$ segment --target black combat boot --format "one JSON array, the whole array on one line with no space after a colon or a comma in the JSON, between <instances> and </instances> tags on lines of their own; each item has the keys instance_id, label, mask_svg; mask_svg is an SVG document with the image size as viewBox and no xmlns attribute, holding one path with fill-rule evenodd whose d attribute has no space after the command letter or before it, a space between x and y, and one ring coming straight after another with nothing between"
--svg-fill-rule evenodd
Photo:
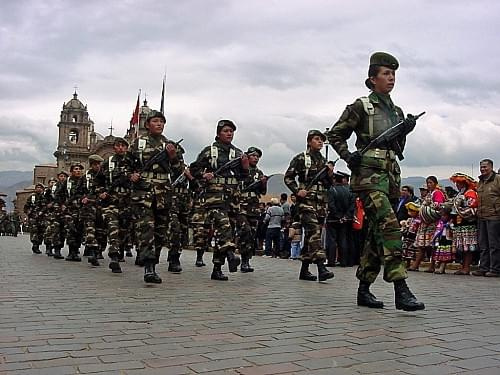
<instances>
[{"instance_id":1,"label":"black combat boot","mask_svg":"<svg viewBox=\"0 0 500 375\"><path fill-rule=\"evenodd\" d=\"M234 251L230 250L227 251L227 256L229 272L233 273L238 271L238 266L239 266L241 262L240 257L235 254Z\"/></svg>"},{"instance_id":2,"label":"black combat boot","mask_svg":"<svg viewBox=\"0 0 500 375\"><path fill-rule=\"evenodd\" d=\"M365 281L360 281L357 294L357 306L363 306L371 308L383 308L384 305L382 301L378 301L375 296L371 293L369 289L371 284Z\"/></svg>"},{"instance_id":3,"label":"black combat boot","mask_svg":"<svg viewBox=\"0 0 500 375\"><path fill-rule=\"evenodd\" d=\"M249 261L249 257L246 255L242 255L241 258L241 265L240 269L242 273L244 273L253 272L254 270L250 265Z\"/></svg>"},{"instance_id":4,"label":"black combat boot","mask_svg":"<svg viewBox=\"0 0 500 375\"><path fill-rule=\"evenodd\" d=\"M318 281L325 281L334 277L334 273L328 270L325 265L324 262L324 260L318 260L316 262L318 270Z\"/></svg>"},{"instance_id":5,"label":"black combat boot","mask_svg":"<svg viewBox=\"0 0 500 375\"><path fill-rule=\"evenodd\" d=\"M97 248L89 248L88 253L89 254L88 259L88 263L89 263L94 266L98 266L100 265L98 261L97 256L98 251Z\"/></svg>"},{"instance_id":6,"label":"black combat boot","mask_svg":"<svg viewBox=\"0 0 500 375\"><path fill-rule=\"evenodd\" d=\"M317 279L317 277L311 273L310 274L309 267L309 266L311 262L307 260L302 260L302 263L300 272L299 276L299 280L316 281Z\"/></svg>"},{"instance_id":7,"label":"black combat boot","mask_svg":"<svg viewBox=\"0 0 500 375\"><path fill-rule=\"evenodd\" d=\"M96 258L99 260L104 259L103 254L103 252L102 247L97 251ZM104 248L105 250L105 247Z\"/></svg>"},{"instance_id":8,"label":"black combat boot","mask_svg":"<svg viewBox=\"0 0 500 375\"><path fill-rule=\"evenodd\" d=\"M404 279L402 280L398 280L394 282L395 297L395 301L396 309L401 310L407 311L411 311L424 310L425 308L424 303L418 301L414 295L410 291Z\"/></svg>"},{"instance_id":9,"label":"black combat boot","mask_svg":"<svg viewBox=\"0 0 500 375\"><path fill-rule=\"evenodd\" d=\"M92 252L91 254L91 249L90 247L86 245L84 249L83 256L86 257L91 256Z\"/></svg>"},{"instance_id":10,"label":"black combat boot","mask_svg":"<svg viewBox=\"0 0 500 375\"><path fill-rule=\"evenodd\" d=\"M182 272L182 268L180 262L180 253L176 252L177 253L172 252L169 256L169 262L168 271L174 273L180 273Z\"/></svg>"},{"instance_id":11,"label":"black combat boot","mask_svg":"<svg viewBox=\"0 0 500 375\"><path fill-rule=\"evenodd\" d=\"M155 270L155 264L152 262L146 262L144 268L144 281L147 283L153 283L158 284L162 283L162 280Z\"/></svg>"},{"instance_id":12,"label":"black combat boot","mask_svg":"<svg viewBox=\"0 0 500 375\"><path fill-rule=\"evenodd\" d=\"M144 265L143 261L141 260L139 255L137 254L135 259L135 263L133 263L137 266L143 267Z\"/></svg>"},{"instance_id":13,"label":"black combat boot","mask_svg":"<svg viewBox=\"0 0 500 375\"><path fill-rule=\"evenodd\" d=\"M61 249L59 248L54 248L54 259L64 259L64 256L62 256L61 251Z\"/></svg>"},{"instance_id":14,"label":"black combat boot","mask_svg":"<svg viewBox=\"0 0 500 375\"><path fill-rule=\"evenodd\" d=\"M70 261L81 262L81 258L78 254L78 248L75 246L69 246L69 253L67 257L65 259L66 261Z\"/></svg>"},{"instance_id":15,"label":"black combat boot","mask_svg":"<svg viewBox=\"0 0 500 375\"><path fill-rule=\"evenodd\" d=\"M45 247L46 245L46 249L45 254L50 257L54 255L52 251L52 247L51 245L47 245L46 243Z\"/></svg>"},{"instance_id":16,"label":"black combat boot","mask_svg":"<svg viewBox=\"0 0 500 375\"><path fill-rule=\"evenodd\" d=\"M214 280L227 281L228 279L228 277L222 273L222 269L221 271L222 266L219 264L214 264L214 267L211 275L211 279Z\"/></svg>"},{"instance_id":17,"label":"black combat boot","mask_svg":"<svg viewBox=\"0 0 500 375\"><path fill-rule=\"evenodd\" d=\"M35 254L40 254L42 253L39 248L39 245L35 244L33 244L32 247L32 252Z\"/></svg>"},{"instance_id":18,"label":"black combat boot","mask_svg":"<svg viewBox=\"0 0 500 375\"><path fill-rule=\"evenodd\" d=\"M110 255L110 259L109 268L111 269L112 273L122 273L122 271L119 263L118 254L112 254Z\"/></svg>"},{"instance_id":19,"label":"black combat boot","mask_svg":"<svg viewBox=\"0 0 500 375\"><path fill-rule=\"evenodd\" d=\"M127 248L125 252L125 256L128 257L133 257L133 254L131 249L129 248Z\"/></svg>"},{"instance_id":20,"label":"black combat boot","mask_svg":"<svg viewBox=\"0 0 500 375\"><path fill-rule=\"evenodd\" d=\"M203 262L203 258L204 250L197 250L197 256L195 264L196 267L202 267L207 265Z\"/></svg>"}]
</instances>

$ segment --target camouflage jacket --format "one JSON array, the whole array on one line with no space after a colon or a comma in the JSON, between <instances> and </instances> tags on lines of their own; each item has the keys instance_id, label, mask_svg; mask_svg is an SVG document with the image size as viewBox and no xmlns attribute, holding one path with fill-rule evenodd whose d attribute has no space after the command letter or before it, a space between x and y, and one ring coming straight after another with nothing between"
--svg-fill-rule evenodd
<instances>
[{"instance_id":1,"label":"camouflage jacket","mask_svg":"<svg viewBox=\"0 0 500 375\"><path fill-rule=\"evenodd\" d=\"M299 154L292 159L284 177L284 181L288 188L295 194L300 190L306 188L314 178L326 165L327 161L319 151L311 153L309 149ZM327 190L331 184L331 179L326 176L308 189L307 197L297 202L300 204L306 204L314 206L317 210L321 210L321 215L324 216L327 202Z\"/></svg>"},{"instance_id":2,"label":"camouflage jacket","mask_svg":"<svg viewBox=\"0 0 500 375\"><path fill-rule=\"evenodd\" d=\"M204 198L206 206L225 206L231 203L236 205L239 201L239 188L243 182L248 178L248 170L243 169L240 164L236 167L222 172L211 180L205 183L202 177L204 173L214 172L229 161L241 157L242 151L231 144L226 145L216 140L212 145L204 148L200 153L197 158L190 166L191 175L205 186Z\"/></svg>"},{"instance_id":3,"label":"camouflage jacket","mask_svg":"<svg viewBox=\"0 0 500 375\"><path fill-rule=\"evenodd\" d=\"M89 169L83 176L82 180L77 188L80 190L80 194L86 197L91 200L97 200L98 196L104 190L102 189L104 177L101 170L97 171L97 172L91 169Z\"/></svg>"},{"instance_id":4,"label":"camouflage jacket","mask_svg":"<svg viewBox=\"0 0 500 375\"><path fill-rule=\"evenodd\" d=\"M69 177L65 182L61 184L60 188L56 189L56 196L55 200L62 205L73 208L81 208L81 199L83 198L84 194L83 186L85 181L83 176L81 177L77 178Z\"/></svg>"},{"instance_id":5,"label":"camouflage jacket","mask_svg":"<svg viewBox=\"0 0 500 375\"><path fill-rule=\"evenodd\" d=\"M133 172L141 172L141 178L138 182L133 184L133 190L138 191L156 191L155 185L161 187L161 191L170 190L170 184L184 171L185 165L183 159L183 155L184 151L180 145L176 145L174 141L169 140L164 136L154 137L148 134L135 140L129 152L132 160L132 168ZM154 164L147 171L143 169L145 164L158 153L164 150L169 143L175 145L177 149L177 158L172 161L167 158L162 165L158 164Z\"/></svg>"},{"instance_id":6,"label":"camouflage jacket","mask_svg":"<svg viewBox=\"0 0 500 375\"><path fill-rule=\"evenodd\" d=\"M30 196L26 202L23 209L25 214L30 218L35 218L40 216L44 214L46 207L47 202L44 196L44 192L40 193L35 193Z\"/></svg>"},{"instance_id":7,"label":"camouflage jacket","mask_svg":"<svg viewBox=\"0 0 500 375\"><path fill-rule=\"evenodd\" d=\"M249 173L248 178L244 181L243 188L241 195L241 208L244 213L248 215L256 216L260 216L259 207L260 197L266 194L267 190L267 183L260 183L251 191L244 191L246 187L247 187L255 182L260 181L264 174L259 168L255 167L249 167Z\"/></svg>"},{"instance_id":8,"label":"camouflage jacket","mask_svg":"<svg viewBox=\"0 0 500 375\"><path fill-rule=\"evenodd\" d=\"M373 109L373 115L369 115L369 109L367 109L366 98L359 98L352 104L347 106L340 118L326 134L329 142L343 160L349 156L347 141L354 131L356 135L356 150L361 150L380 134L405 118L403 111L392 103L390 97L372 92L367 98ZM398 163L396 162L394 145L389 145L385 148L369 150L363 157L360 168L352 172L351 181L351 186L354 191L377 190L392 194L398 194L400 179L400 171ZM398 140L399 148L403 151L407 137L402 137Z\"/></svg>"},{"instance_id":9,"label":"camouflage jacket","mask_svg":"<svg viewBox=\"0 0 500 375\"><path fill-rule=\"evenodd\" d=\"M130 180L130 176L133 171L134 162L130 155L127 153L123 155L114 154L104 161L101 167L103 178L99 180L100 186L101 189L112 197L119 196L125 196L130 195L132 184Z\"/></svg>"}]
</instances>

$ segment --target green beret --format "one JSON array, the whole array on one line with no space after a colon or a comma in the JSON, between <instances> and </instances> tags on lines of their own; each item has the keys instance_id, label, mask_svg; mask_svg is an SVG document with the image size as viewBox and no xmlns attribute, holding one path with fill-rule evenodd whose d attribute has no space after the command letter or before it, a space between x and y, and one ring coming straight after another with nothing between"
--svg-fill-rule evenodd
<instances>
[{"instance_id":1,"label":"green beret","mask_svg":"<svg viewBox=\"0 0 500 375\"><path fill-rule=\"evenodd\" d=\"M399 66L399 63L395 57L387 53L383 52L376 52L371 55L370 60L370 65L374 65L383 66L393 69L393 70L397 70Z\"/></svg>"},{"instance_id":2,"label":"green beret","mask_svg":"<svg viewBox=\"0 0 500 375\"><path fill-rule=\"evenodd\" d=\"M74 170L73 169L76 167L80 167L83 171L84 167L81 163L77 162L76 162L72 164L71 164L70 168L70 172Z\"/></svg>"},{"instance_id":3,"label":"green beret","mask_svg":"<svg viewBox=\"0 0 500 375\"><path fill-rule=\"evenodd\" d=\"M65 171L63 170L61 171L57 174L57 176L64 175L67 177L70 175Z\"/></svg>"},{"instance_id":4,"label":"green beret","mask_svg":"<svg viewBox=\"0 0 500 375\"><path fill-rule=\"evenodd\" d=\"M43 184L41 183L36 183L35 186L35 188L40 187L43 189L45 188Z\"/></svg>"},{"instance_id":5,"label":"green beret","mask_svg":"<svg viewBox=\"0 0 500 375\"><path fill-rule=\"evenodd\" d=\"M309 130L307 137L307 139L308 141L314 137L315 136L320 136L324 143L325 140L326 142L326 137L320 130L312 129L314 130Z\"/></svg>"},{"instance_id":6,"label":"green beret","mask_svg":"<svg viewBox=\"0 0 500 375\"><path fill-rule=\"evenodd\" d=\"M124 145L129 146L129 143L124 138L120 137L116 137L114 140L113 146L114 145L120 144L120 143Z\"/></svg>"},{"instance_id":7,"label":"green beret","mask_svg":"<svg viewBox=\"0 0 500 375\"><path fill-rule=\"evenodd\" d=\"M246 152L247 156L248 155L255 153L260 157L262 157L262 152L259 148L252 146L251 148L250 146Z\"/></svg>"},{"instance_id":8,"label":"green beret","mask_svg":"<svg viewBox=\"0 0 500 375\"><path fill-rule=\"evenodd\" d=\"M89 159L89 163L98 162L102 162L105 160L102 157L96 154L92 154L94 155L90 155L88 161Z\"/></svg>"},{"instance_id":9,"label":"green beret","mask_svg":"<svg viewBox=\"0 0 500 375\"><path fill-rule=\"evenodd\" d=\"M166 122L166 118L165 118L164 114L159 111L155 110L151 110L148 114L146 120L146 122L148 122L153 118L157 117L163 119L165 123Z\"/></svg>"}]
</instances>

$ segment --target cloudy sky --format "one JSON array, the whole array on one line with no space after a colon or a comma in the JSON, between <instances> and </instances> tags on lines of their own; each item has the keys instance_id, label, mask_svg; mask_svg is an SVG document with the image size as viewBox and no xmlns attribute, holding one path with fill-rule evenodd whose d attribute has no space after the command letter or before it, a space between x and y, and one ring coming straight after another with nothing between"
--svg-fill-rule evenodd
<instances>
[{"instance_id":1,"label":"cloudy sky","mask_svg":"<svg viewBox=\"0 0 500 375\"><path fill-rule=\"evenodd\" d=\"M62 104L70 99L76 84L81 101L85 103L99 133L107 135L111 120L116 134L125 134L140 87L153 108L159 108L162 75L167 72L167 136L176 140L183 137L188 161L213 140L216 121L222 118L232 119L238 127L234 143L242 149L255 144L263 149L262 167L266 173L283 172L292 156L304 150L307 129L330 127L339 117L346 105L367 94L364 84L370 54L375 51L387 51L397 56L400 62L393 99L407 113L427 112L409 138L402 167L404 176L435 174L443 178L455 171L478 174L478 160L488 157L500 164L500 74L500 51L498 47L500 3L496 1L379 1L235 1L212 0L184 1L67 1L19 0L0 2L0 170L31 170L34 163L52 162L57 138L57 125Z\"/></svg>"}]
</instances>

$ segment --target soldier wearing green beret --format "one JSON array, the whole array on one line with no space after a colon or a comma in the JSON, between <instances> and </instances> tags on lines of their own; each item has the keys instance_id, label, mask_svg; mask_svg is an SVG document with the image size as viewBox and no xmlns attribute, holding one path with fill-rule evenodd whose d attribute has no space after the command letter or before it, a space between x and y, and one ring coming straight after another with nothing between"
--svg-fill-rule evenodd
<instances>
[{"instance_id":1,"label":"soldier wearing green beret","mask_svg":"<svg viewBox=\"0 0 500 375\"><path fill-rule=\"evenodd\" d=\"M403 151L407 135L402 136L396 141L380 149L370 149L362 154L361 152L369 143L383 132L404 120L403 128L405 134L411 132L415 125L415 119L410 114L405 120L402 109L395 106L390 95L395 83L395 73L399 66L397 59L388 53L376 52L371 56L368 74L365 84L371 91L368 97L361 97L347 107L339 119L327 134L329 142L342 159L346 161L352 172L351 181L352 190L358 195L363 203L366 216L367 236L360 265L357 271L357 277L360 281L357 298L358 305L374 308L383 308L383 302L377 300L369 289L379 273L383 263L384 267L384 281L394 282L396 308L408 311L422 310L426 307L414 297L406 283L407 273L402 257L402 244L399 224L392 207L398 202L400 187L400 168L394 156ZM353 132L356 134L356 151L350 153L347 143Z\"/></svg>"},{"instance_id":2,"label":"soldier wearing green beret","mask_svg":"<svg viewBox=\"0 0 500 375\"><path fill-rule=\"evenodd\" d=\"M35 186L35 191L28 199L24 207L24 213L27 215L30 232L30 240L32 243L32 251L36 254L41 254L39 247L43 240L45 229L45 221L46 201L44 195L44 185L38 182Z\"/></svg>"},{"instance_id":3,"label":"soldier wearing green beret","mask_svg":"<svg viewBox=\"0 0 500 375\"><path fill-rule=\"evenodd\" d=\"M307 137L307 149L292 159L284 177L284 181L287 186L297 197L296 209L305 233L304 244L301 256L302 264L299 276L300 280L314 281L317 279L309 270L309 265L314 262L318 267L318 281L324 281L334 277L334 274L325 267L326 254L321 242L321 224L324 219L327 200L326 192L331 183L331 178L327 177L333 173L332 167L328 169L329 173L324 178L314 179L327 165L327 161L320 152L326 139L325 135L320 130L309 130Z\"/></svg>"}]
</instances>

